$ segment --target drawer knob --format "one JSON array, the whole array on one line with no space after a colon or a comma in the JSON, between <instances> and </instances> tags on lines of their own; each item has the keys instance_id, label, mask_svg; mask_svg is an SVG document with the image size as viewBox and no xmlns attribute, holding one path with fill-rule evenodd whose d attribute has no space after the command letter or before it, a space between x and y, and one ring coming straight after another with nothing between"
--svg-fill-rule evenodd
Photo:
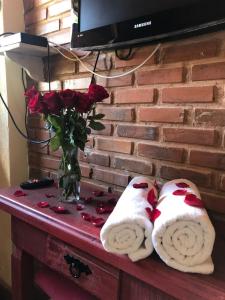
<instances>
[{"instance_id":1,"label":"drawer knob","mask_svg":"<svg viewBox=\"0 0 225 300\"><path fill-rule=\"evenodd\" d=\"M81 274L84 273L87 275L85 276L92 274L92 273L88 265L83 264L80 260L76 259L72 256L68 254L64 256L64 258L66 262L69 266L69 270L71 274L74 278L80 278Z\"/></svg>"}]
</instances>

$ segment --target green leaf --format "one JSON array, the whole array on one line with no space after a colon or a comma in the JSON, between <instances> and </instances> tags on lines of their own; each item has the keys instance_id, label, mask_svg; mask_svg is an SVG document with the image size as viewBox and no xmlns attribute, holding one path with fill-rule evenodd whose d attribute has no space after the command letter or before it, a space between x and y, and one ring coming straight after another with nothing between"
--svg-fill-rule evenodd
<instances>
[{"instance_id":1,"label":"green leaf","mask_svg":"<svg viewBox=\"0 0 225 300\"><path fill-rule=\"evenodd\" d=\"M103 118L104 118L105 115L100 113L101 114L92 115L94 116L89 116L88 119L93 120L99 120Z\"/></svg>"},{"instance_id":2,"label":"green leaf","mask_svg":"<svg viewBox=\"0 0 225 300\"><path fill-rule=\"evenodd\" d=\"M48 115L48 119L47 117L48 122L52 125L53 129L57 132L61 132L62 130L62 121L60 117L55 115Z\"/></svg>"},{"instance_id":3,"label":"green leaf","mask_svg":"<svg viewBox=\"0 0 225 300\"><path fill-rule=\"evenodd\" d=\"M50 146L52 150L53 151L54 151L58 150L61 145L61 141L60 137L56 134L51 140L50 142Z\"/></svg>"},{"instance_id":4,"label":"green leaf","mask_svg":"<svg viewBox=\"0 0 225 300\"><path fill-rule=\"evenodd\" d=\"M102 123L93 121L92 119L89 124L89 127L95 130L101 130L105 129L105 127Z\"/></svg>"}]
</instances>

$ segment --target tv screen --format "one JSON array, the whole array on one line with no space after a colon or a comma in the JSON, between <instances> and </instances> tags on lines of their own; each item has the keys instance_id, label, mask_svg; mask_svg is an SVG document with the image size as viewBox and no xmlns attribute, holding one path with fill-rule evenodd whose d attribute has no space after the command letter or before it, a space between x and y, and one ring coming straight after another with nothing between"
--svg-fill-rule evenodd
<instances>
[{"instance_id":1,"label":"tv screen","mask_svg":"<svg viewBox=\"0 0 225 300\"><path fill-rule=\"evenodd\" d=\"M71 44L72 48L81 48L89 50L96 50L128 47L165 40L178 37L223 28L225 28L225 0L131 0L78 0L78 24L74 24Z\"/></svg>"}]
</instances>

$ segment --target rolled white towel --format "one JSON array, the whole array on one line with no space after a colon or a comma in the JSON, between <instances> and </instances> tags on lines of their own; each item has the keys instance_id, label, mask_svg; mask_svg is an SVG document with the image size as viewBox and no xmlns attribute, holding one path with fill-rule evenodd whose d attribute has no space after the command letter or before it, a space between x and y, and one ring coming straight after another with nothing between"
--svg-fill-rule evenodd
<instances>
[{"instance_id":1,"label":"rolled white towel","mask_svg":"<svg viewBox=\"0 0 225 300\"><path fill-rule=\"evenodd\" d=\"M153 189L156 197L157 197L157 192L149 178L145 177L135 177L128 185L118 201L116 206L104 225L101 230L100 234L100 238L104 248L106 251L119 254L127 254L132 261L137 261L147 257L152 253L153 249L151 237L153 226L146 211L146 207L152 208L152 206L148 203L147 198L149 191ZM148 183L148 188L134 188L132 184L138 184L141 183Z\"/></svg>"},{"instance_id":2,"label":"rolled white towel","mask_svg":"<svg viewBox=\"0 0 225 300\"><path fill-rule=\"evenodd\" d=\"M183 179L178 179L169 182L164 185L160 193L157 208L162 214L155 220L152 236L152 241L155 249L159 256L167 265L184 272L189 272L207 274L212 273L215 268L211 259L211 255L213 248L215 237L215 231L212 225L205 209L201 207L201 200L199 192L196 186L190 181ZM188 196L185 203L185 199L186 195L180 195L186 191L189 194L193 194L193 196ZM172 194L176 191L178 195Z\"/></svg>"}]
</instances>

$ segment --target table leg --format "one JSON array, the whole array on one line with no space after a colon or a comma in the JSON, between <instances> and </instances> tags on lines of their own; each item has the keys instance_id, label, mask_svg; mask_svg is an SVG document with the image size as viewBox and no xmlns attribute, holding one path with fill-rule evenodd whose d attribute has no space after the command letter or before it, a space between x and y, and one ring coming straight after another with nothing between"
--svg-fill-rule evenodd
<instances>
[{"instance_id":1,"label":"table leg","mask_svg":"<svg viewBox=\"0 0 225 300\"><path fill-rule=\"evenodd\" d=\"M33 257L28 254L14 245L13 247L12 260L12 290L13 300L29 300L34 299L33 282Z\"/></svg>"}]
</instances>

